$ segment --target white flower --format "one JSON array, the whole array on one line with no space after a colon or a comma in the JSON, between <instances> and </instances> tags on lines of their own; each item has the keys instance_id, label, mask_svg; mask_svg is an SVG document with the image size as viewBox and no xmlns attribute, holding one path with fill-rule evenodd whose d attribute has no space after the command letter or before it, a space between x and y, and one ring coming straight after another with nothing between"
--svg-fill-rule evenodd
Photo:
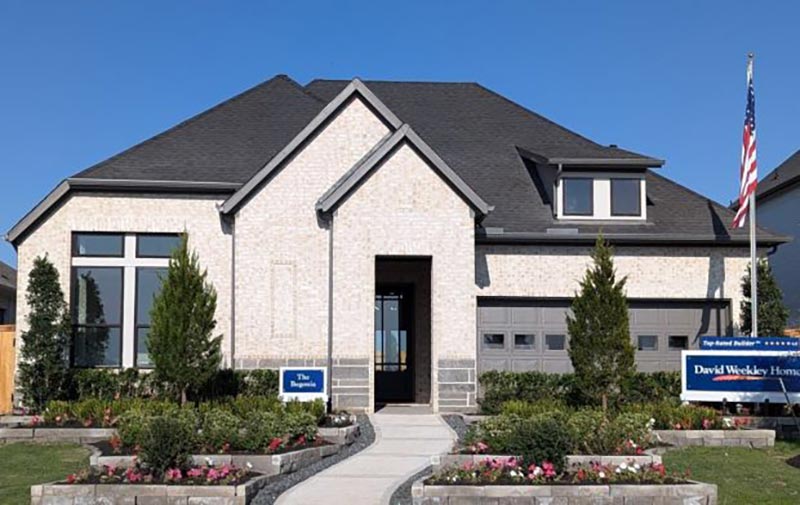
<instances>
[{"instance_id":1,"label":"white flower","mask_svg":"<svg viewBox=\"0 0 800 505\"><path fill-rule=\"evenodd\" d=\"M641 469L641 466L637 463L635 464L634 464L633 468L637 471Z\"/></svg>"},{"instance_id":2,"label":"white flower","mask_svg":"<svg viewBox=\"0 0 800 505\"><path fill-rule=\"evenodd\" d=\"M542 468L538 466L536 466L533 472L533 473L534 476L538 476L542 474L543 472Z\"/></svg>"},{"instance_id":3,"label":"white flower","mask_svg":"<svg viewBox=\"0 0 800 505\"><path fill-rule=\"evenodd\" d=\"M252 470L253 466L251 462L248 461L246 464L246 466L248 470Z\"/></svg>"},{"instance_id":4,"label":"white flower","mask_svg":"<svg viewBox=\"0 0 800 505\"><path fill-rule=\"evenodd\" d=\"M521 473L515 470L511 470L510 472L510 476L513 477L521 477L522 475Z\"/></svg>"},{"instance_id":5,"label":"white flower","mask_svg":"<svg viewBox=\"0 0 800 505\"><path fill-rule=\"evenodd\" d=\"M214 466L214 461L210 457L206 457L205 460L206 464L211 467L212 466Z\"/></svg>"},{"instance_id":6,"label":"white flower","mask_svg":"<svg viewBox=\"0 0 800 505\"><path fill-rule=\"evenodd\" d=\"M623 470L627 469L628 466L626 462L622 462L619 466L619 469Z\"/></svg>"},{"instance_id":7,"label":"white flower","mask_svg":"<svg viewBox=\"0 0 800 505\"><path fill-rule=\"evenodd\" d=\"M598 477L601 479L605 479L606 477L606 476L605 472L601 471L600 473L599 471Z\"/></svg>"},{"instance_id":8,"label":"white flower","mask_svg":"<svg viewBox=\"0 0 800 505\"><path fill-rule=\"evenodd\" d=\"M615 470L615 473L620 474L622 471L621 467L617 467Z\"/></svg>"}]
</instances>

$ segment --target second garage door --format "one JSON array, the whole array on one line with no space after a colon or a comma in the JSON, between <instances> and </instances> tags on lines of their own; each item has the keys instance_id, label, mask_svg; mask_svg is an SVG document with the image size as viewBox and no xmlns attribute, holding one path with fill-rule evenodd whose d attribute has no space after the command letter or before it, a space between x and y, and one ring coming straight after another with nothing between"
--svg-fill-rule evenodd
<instances>
[{"instance_id":1,"label":"second garage door","mask_svg":"<svg viewBox=\"0 0 800 505\"><path fill-rule=\"evenodd\" d=\"M566 316L570 302L565 300L532 300L480 299L478 307L478 351L480 371L491 370L563 372L572 371L567 351L569 342L566 326ZM641 301L629 300L631 335L636 354L637 368L642 371L680 370L680 350L698 348L699 336L731 334L730 302L722 300L689 301L655 300Z\"/></svg>"}]
</instances>

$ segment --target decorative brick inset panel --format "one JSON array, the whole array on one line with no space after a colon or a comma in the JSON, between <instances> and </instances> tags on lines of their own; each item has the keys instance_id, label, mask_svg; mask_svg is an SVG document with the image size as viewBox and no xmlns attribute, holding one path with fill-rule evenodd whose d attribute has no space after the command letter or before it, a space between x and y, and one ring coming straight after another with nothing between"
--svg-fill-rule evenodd
<instances>
[{"instance_id":1,"label":"decorative brick inset panel","mask_svg":"<svg viewBox=\"0 0 800 505\"><path fill-rule=\"evenodd\" d=\"M370 386L372 374L372 366L369 358L334 358L331 376L332 408L352 411L370 411L372 407L370 400Z\"/></svg>"}]
</instances>

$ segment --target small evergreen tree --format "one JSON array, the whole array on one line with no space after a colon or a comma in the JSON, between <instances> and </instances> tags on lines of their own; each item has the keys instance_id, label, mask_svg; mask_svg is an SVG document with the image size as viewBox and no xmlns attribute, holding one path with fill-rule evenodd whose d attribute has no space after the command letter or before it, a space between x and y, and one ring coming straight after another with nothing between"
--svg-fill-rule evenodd
<instances>
[{"instance_id":1,"label":"small evergreen tree","mask_svg":"<svg viewBox=\"0 0 800 505\"><path fill-rule=\"evenodd\" d=\"M215 373L221 361L221 336L212 337L215 327L216 291L207 280L207 271L200 269L197 254L189 251L185 233L179 247L174 251L159 293L154 299L151 311L151 326L147 338L148 350L158 378L173 387L180 396L181 403L186 404L188 391L199 387Z\"/></svg>"},{"instance_id":2,"label":"small evergreen tree","mask_svg":"<svg viewBox=\"0 0 800 505\"><path fill-rule=\"evenodd\" d=\"M759 336L783 336L789 316L789 312L783 301L783 296L767 260L761 259L757 263L758 323ZM743 297L740 306L741 310L740 327L742 333L749 336L752 332L751 283L751 266L748 265L747 271L742 280L741 286Z\"/></svg>"},{"instance_id":3,"label":"small evergreen tree","mask_svg":"<svg viewBox=\"0 0 800 505\"><path fill-rule=\"evenodd\" d=\"M18 378L19 387L23 395L23 403L37 412L41 412L49 400L63 398L68 380L67 357L69 326L67 307L60 284L58 271L48 258L40 256L36 258L28 278L26 297L29 310L27 317L28 329L21 334L21 345Z\"/></svg>"},{"instance_id":4,"label":"small evergreen tree","mask_svg":"<svg viewBox=\"0 0 800 505\"><path fill-rule=\"evenodd\" d=\"M589 402L602 405L604 413L607 409L609 401L618 401L622 384L634 373L634 352L630 336L628 307L625 291L626 278L617 280L612 258L612 250L600 234L592 254L593 266L588 268L580 285L580 291L572 301L571 314L567 314L567 323L570 340L569 354L575 373L576 387Z\"/></svg>"}]
</instances>

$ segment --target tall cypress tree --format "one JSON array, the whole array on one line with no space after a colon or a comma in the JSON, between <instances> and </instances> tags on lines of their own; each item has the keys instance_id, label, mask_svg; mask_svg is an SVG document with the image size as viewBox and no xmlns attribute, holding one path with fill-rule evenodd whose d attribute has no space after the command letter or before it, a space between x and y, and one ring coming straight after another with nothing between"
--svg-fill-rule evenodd
<instances>
[{"instance_id":1,"label":"tall cypress tree","mask_svg":"<svg viewBox=\"0 0 800 505\"><path fill-rule=\"evenodd\" d=\"M768 262L761 258L757 263L758 323L760 336L783 336L789 316L788 308L783 304L783 296ZM740 306L741 310L740 327L742 333L749 336L752 332L752 314L751 266L748 265L747 271L742 280L741 286L743 297Z\"/></svg>"},{"instance_id":2,"label":"tall cypress tree","mask_svg":"<svg viewBox=\"0 0 800 505\"><path fill-rule=\"evenodd\" d=\"M49 400L63 398L68 380L67 358L69 323L65 299L60 284L58 271L48 258L40 256L36 258L28 278L26 297L29 310L27 317L28 329L21 334L21 345L18 375L18 383L23 396L23 403L39 413Z\"/></svg>"},{"instance_id":3,"label":"tall cypress tree","mask_svg":"<svg viewBox=\"0 0 800 505\"><path fill-rule=\"evenodd\" d=\"M569 355L574 369L576 384L583 396L592 403L601 404L605 412L609 402L618 400L622 383L634 373L634 351L630 337L628 305L625 293L626 278L617 280L612 258L612 249L600 235L592 252L593 266L588 268L580 285L580 291L572 301L571 314L567 314L567 324L570 337Z\"/></svg>"},{"instance_id":4,"label":"tall cypress tree","mask_svg":"<svg viewBox=\"0 0 800 505\"><path fill-rule=\"evenodd\" d=\"M187 237L184 233L180 245L173 253L159 293L154 299L151 311L151 326L147 338L148 351L158 377L175 388L179 395L182 404L186 404L188 391L203 384L215 373L221 361L221 336L212 336L216 323L214 317L217 296L214 288L207 280L207 270L201 271L197 254L189 251Z\"/></svg>"}]
</instances>

